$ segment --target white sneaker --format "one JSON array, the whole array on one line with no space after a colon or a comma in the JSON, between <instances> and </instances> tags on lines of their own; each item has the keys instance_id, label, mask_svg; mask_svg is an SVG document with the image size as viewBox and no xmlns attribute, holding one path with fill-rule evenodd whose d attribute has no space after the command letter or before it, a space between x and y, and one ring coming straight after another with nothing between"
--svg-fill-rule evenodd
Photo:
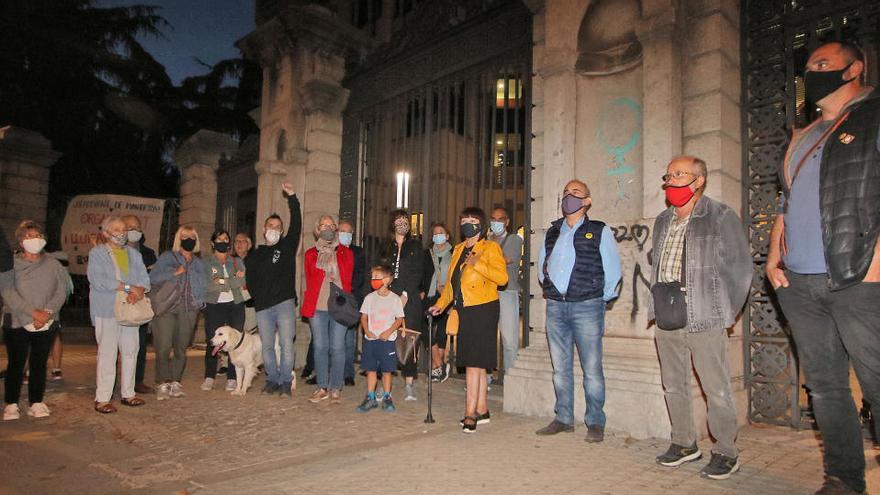
<instances>
[{"instance_id":1,"label":"white sneaker","mask_svg":"<svg viewBox=\"0 0 880 495\"><path fill-rule=\"evenodd\" d=\"M50 416L50 411L46 404L42 402L38 402L31 405L27 412L28 416L36 418L42 418Z\"/></svg>"},{"instance_id":2,"label":"white sneaker","mask_svg":"<svg viewBox=\"0 0 880 495\"><path fill-rule=\"evenodd\" d=\"M214 378L208 377L203 382L199 388L203 391L209 391L213 389L214 383ZM227 385L227 389L228 391L228 387Z\"/></svg>"},{"instance_id":3,"label":"white sneaker","mask_svg":"<svg viewBox=\"0 0 880 495\"><path fill-rule=\"evenodd\" d=\"M3 418L4 421L16 420L20 418L20 410L18 404L7 404L4 409Z\"/></svg>"},{"instance_id":4,"label":"white sneaker","mask_svg":"<svg viewBox=\"0 0 880 495\"><path fill-rule=\"evenodd\" d=\"M170 398L170 383L162 383L156 388L157 394L157 400L159 401L166 400Z\"/></svg>"},{"instance_id":5,"label":"white sneaker","mask_svg":"<svg viewBox=\"0 0 880 495\"><path fill-rule=\"evenodd\" d=\"M225 390L228 391L235 391L237 388L237 380L235 379L227 379Z\"/></svg>"},{"instance_id":6,"label":"white sneaker","mask_svg":"<svg viewBox=\"0 0 880 495\"><path fill-rule=\"evenodd\" d=\"M182 397L185 395L182 389L182 384L176 381L170 383L169 396L176 398Z\"/></svg>"},{"instance_id":7,"label":"white sneaker","mask_svg":"<svg viewBox=\"0 0 880 495\"><path fill-rule=\"evenodd\" d=\"M415 395L414 394L413 385L406 385L405 388L405 401L416 401L417 399Z\"/></svg>"}]
</instances>

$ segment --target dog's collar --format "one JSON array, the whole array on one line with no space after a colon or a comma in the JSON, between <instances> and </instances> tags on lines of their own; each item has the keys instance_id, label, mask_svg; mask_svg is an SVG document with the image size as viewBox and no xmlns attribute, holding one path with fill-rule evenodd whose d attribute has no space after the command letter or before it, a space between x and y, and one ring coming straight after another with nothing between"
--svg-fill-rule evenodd
<instances>
[{"instance_id":1,"label":"dog's collar","mask_svg":"<svg viewBox=\"0 0 880 495\"><path fill-rule=\"evenodd\" d=\"M241 337L238 343L234 346L232 350L237 350L242 344L245 339L246 333L247 332L242 331L241 333Z\"/></svg>"}]
</instances>

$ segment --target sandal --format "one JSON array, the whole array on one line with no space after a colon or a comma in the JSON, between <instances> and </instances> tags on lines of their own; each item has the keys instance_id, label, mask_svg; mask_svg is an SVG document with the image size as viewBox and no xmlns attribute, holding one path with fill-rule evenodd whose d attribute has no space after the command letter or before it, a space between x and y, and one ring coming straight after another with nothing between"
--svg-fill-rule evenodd
<instances>
[{"instance_id":1,"label":"sandal","mask_svg":"<svg viewBox=\"0 0 880 495\"><path fill-rule=\"evenodd\" d=\"M124 398L121 400L121 404L130 407L137 407L145 404L145 401L139 397L135 396L129 398Z\"/></svg>"},{"instance_id":2,"label":"sandal","mask_svg":"<svg viewBox=\"0 0 880 495\"><path fill-rule=\"evenodd\" d=\"M466 416L462 421L462 432L467 434L476 432L477 421L478 421L477 417L473 416Z\"/></svg>"},{"instance_id":3,"label":"sandal","mask_svg":"<svg viewBox=\"0 0 880 495\"><path fill-rule=\"evenodd\" d=\"M104 414L116 413L117 409L110 402L100 403L96 402L94 407L95 411Z\"/></svg>"}]
</instances>

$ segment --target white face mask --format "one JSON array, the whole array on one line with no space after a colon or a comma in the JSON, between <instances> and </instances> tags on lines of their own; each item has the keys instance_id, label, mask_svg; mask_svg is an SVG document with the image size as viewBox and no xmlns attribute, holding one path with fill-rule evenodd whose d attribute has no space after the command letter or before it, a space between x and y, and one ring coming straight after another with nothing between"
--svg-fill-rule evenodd
<instances>
[{"instance_id":1,"label":"white face mask","mask_svg":"<svg viewBox=\"0 0 880 495\"><path fill-rule=\"evenodd\" d=\"M279 241L281 236L281 232L277 230L271 229L266 230L264 235L268 245L274 245Z\"/></svg>"},{"instance_id":2,"label":"white face mask","mask_svg":"<svg viewBox=\"0 0 880 495\"><path fill-rule=\"evenodd\" d=\"M28 253L33 254L37 254L42 251L46 244L46 240L42 238L30 238L22 241L22 246Z\"/></svg>"},{"instance_id":3,"label":"white face mask","mask_svg":"<svg viewBox=\"0 0 880 495\"><path fill-rule=\"evenodd\" d=\"M129 242L133 243L137 243L142 239L143 235L143 233L139 231L135 230L131 230L127 232L127 238Z\"/></svg>"}]
</instances>

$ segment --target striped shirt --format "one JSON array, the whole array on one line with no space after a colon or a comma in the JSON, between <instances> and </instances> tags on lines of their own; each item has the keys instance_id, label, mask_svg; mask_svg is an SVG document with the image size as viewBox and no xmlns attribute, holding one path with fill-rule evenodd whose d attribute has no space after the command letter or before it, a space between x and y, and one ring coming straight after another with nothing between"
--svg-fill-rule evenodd
<instances>
[{"instance_id":1,"label":"striped shirt","mask_svg":"<svg viewBox=\"0 0 880 495\"><path fill-rule=\"evenodd\" d=\"M685 236L690 217L689 216L680 221L676 221L677 217L672 215L660 259L659 274L659 282L666 283L676 281L680 282L683 258L683 253Z\"/></svg>"}]
</instances>

